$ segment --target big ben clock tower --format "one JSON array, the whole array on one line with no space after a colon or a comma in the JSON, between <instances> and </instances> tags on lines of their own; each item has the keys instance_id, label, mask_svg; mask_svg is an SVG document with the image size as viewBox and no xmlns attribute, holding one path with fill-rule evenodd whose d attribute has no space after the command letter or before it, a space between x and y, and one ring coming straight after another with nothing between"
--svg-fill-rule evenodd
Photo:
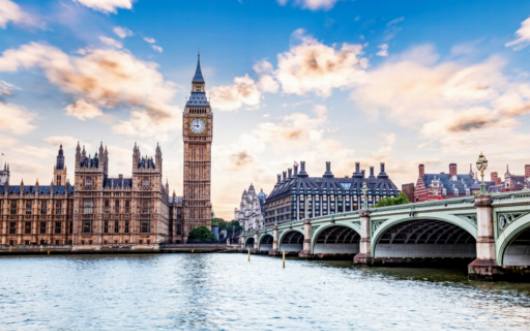
<instances>
[{"instance_id":1,"label":"big ben clock tower","mask_svg":"<svg viewBox=\"0 0 530 331\"><path fill-rule=\"evenodd\" d=\"M210 188L211 190L211 148L213 128L213 116L205 91L205 82L201 71L200 62L200 56L198 55L196 70L192 82L192 89L183 114L183 131L184 153L184 173L183 178L184 184L183 191L183 232L184 238L186 241L190 231L194 228L201 226L211 227L211 220L212 214Z\"/></svg>"}]
</instances>

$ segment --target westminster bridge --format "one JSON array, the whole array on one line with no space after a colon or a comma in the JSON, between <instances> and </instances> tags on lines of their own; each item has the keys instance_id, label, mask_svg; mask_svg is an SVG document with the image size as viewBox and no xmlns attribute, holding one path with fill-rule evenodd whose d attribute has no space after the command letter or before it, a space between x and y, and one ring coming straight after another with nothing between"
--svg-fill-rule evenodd
<instances>
[{"instance_id":1,"label":"westminster bridge","mask_svg":"<svg viewBox=\"0 0 530 331\"><path fill-rule=\"evenodd\" d=\"M241 238L241 246L255 253L277 255L283 252L309 258L343 257L352 256L355 264L392 264L464 261L473 261L468 265L469 276L480 278L494 278L507 273L528 276L530 268L530 191L514 192L449 199L366 209L271 225L257 231L244 232Z\"/></svg>"}]
</instances>

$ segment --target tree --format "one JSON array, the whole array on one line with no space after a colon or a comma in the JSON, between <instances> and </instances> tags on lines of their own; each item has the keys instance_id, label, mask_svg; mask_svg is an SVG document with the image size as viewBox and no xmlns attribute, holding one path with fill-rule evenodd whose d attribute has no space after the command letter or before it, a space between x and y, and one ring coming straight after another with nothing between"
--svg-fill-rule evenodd
<instances>
[{"instance_id":1,"label":"tree","mask_svg":"<svg viewBox=\"0 0 530 331\"><path fill-rule=\"evenodd\" d=\"M200 227L193 228L190 232L188 236L188 241L198 243L211 242L215 239L212 233L208 228L204 226L200 226Z\"/></svg>"},{"instance_id":2,"label":"tree","mask_svg":"<svg viewBox=\"0 0 530 331\"><path fill-rule=\"evenodd\" d=\"M386 197L380 200L375 206L376 207L381 207L395 205L405 204L410 202L407 196L402 192L400 192L400 194L396 197Z\"/></svg>"}]
</instances>

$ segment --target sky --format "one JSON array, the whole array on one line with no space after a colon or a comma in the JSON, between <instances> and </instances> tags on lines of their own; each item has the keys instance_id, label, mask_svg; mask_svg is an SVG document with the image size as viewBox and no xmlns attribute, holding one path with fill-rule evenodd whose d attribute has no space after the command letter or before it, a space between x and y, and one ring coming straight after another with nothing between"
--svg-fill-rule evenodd
<instances>
[{"instance_id":1,"label":"sky","mask_svg":"<svg viewBox=\"0 0 530 331\"><path fill-rule=\"evenodd\" d=\"M447 0L443 1L311 0L221 0L181 1L158 0L0 0L0 151L11 166L11 183L51 182L53 165L59 144L64 144L70 181L73 177L75 145L78 141L94 154L101 141L109 147L109 174L131 176L133 143L138 142L142 154L153 155L158 141L164 156L164 179L178 195L182 194L182 111L190 91L198 51L214 116L214 137L212 161L212 199L215 215L230 219L243 191L251 183L269 193L276 182L276 175L304 159L310 176L323 175L325 161L331 161L335 176L351 176L356 160L365 168L385 162L386 171L397 185L416 181L418 163L424 163L428 172L448 172L448 162L458 162L460 172L467 172L482 151L489 160L489 169L503 174L508 163L512 173L523 174L523 165L530 162L530 60L530 1Z\"/></svg>"}]
</instances>

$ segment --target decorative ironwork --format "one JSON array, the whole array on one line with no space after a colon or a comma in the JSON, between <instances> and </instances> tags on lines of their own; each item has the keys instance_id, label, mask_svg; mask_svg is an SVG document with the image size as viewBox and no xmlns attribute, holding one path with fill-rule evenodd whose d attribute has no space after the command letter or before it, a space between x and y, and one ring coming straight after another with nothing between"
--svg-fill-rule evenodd
<instances>
[{"instance_id":1,"label":"decorative ironwork","mask_svg":"<svg viewBox=\"0 0 530 331\"><path fill-rule=\"evenodd\" d=\"M498 213L497 216L497 231L500 236L502 232L507 226L515 221L521 217L522 217L528 214L528 212L513 212L509 213Z\"/></svg>"}]
</instances>

